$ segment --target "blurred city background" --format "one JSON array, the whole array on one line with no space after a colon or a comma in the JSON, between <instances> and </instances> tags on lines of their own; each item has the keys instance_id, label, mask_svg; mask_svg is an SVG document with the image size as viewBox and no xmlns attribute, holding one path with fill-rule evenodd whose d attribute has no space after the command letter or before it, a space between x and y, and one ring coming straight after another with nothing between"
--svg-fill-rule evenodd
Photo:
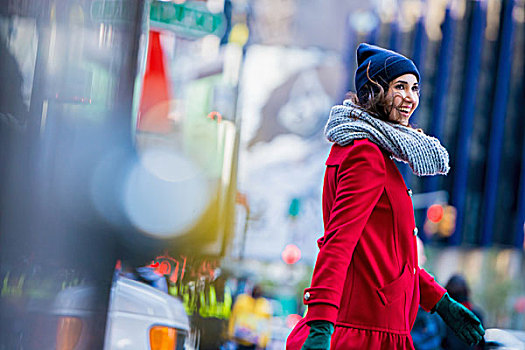
<instances>
[{"instance_id":1,"label":"blurred city background","mask_svg":"<svg viewBox=\"0 0 525 350\"><path fill-rule=\"evenodd\" d=\"M462 274L470 285L472 302L483 311L485 327L525 331L525 121L524 108L525 0L375 0L371 1L301 0L1 0L0 19L0 349L207 349L228 348L233 304L257 285L268 302L267 349L283 349L287 334L303 314L302 291L309 283L317 252L316 240L323 235L321 198L324 164L331 146L322 133L331 105L341 103L346 93L354 89L355 49L363 41L395 50L413 59L421 73L421 103L410 124L440 139L450 153L451 171L447 176L416 178L405 164L397 164L412 192L417 224L426 252L426 267L443 286L454 273Z\"/></svg>"}]
</instances>

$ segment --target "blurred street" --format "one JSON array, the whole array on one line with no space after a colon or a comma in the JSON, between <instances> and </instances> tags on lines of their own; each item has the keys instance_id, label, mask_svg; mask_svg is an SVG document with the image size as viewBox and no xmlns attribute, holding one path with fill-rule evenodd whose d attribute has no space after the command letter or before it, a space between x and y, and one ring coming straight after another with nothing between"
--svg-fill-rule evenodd
<instances>
[{"instance_id":1,"label":"blurred street","mask_svg":"<svg viewBox=\"0 0 525 350\"><path fill-rule=\"evenodd\" d=\"M342 103L348 91L355 91L356 49L362 41L394 50L412 59L421 72L420 105L409 123L440 140L449 153L451 170L447 176L415 177L406 163L395 162L412 196L417 228L414 232L424 245L425 267L443 287L455 275L462 275L469 287L470 301L482 314L487 334L482 349L525 349L525 113L525 0L384 0L378 1L242 0L0 0L0 350L37 349L76 350L285 349L287 336L306 311L302 290L309 287L318 251L317 240L324 235L321 199L326 160L331 148L323 133L331 106Z\"/></svg>"}]
</instances>

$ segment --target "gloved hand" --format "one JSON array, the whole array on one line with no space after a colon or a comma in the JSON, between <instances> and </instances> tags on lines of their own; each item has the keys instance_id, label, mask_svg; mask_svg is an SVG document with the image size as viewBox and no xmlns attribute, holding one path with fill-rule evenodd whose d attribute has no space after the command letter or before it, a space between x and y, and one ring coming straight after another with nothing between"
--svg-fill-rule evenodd
<instances>
[{"instance_id":1,"label":"gloved hand","mask_svg":"<svg viewBox=\"0 0 525 350\"><path fill-rule=\"evenodd\" d=\"M446 292L443 297L438 302L435 307L435 311L439 314L444 321L455 333L462 341L472 346L478 343L482 340L485 333L480 321L473 313L461 304L452 299Z\"/></svg>"},{"instance_id":2,"label":"gloved hand","mask_svg":"<svg viewBox=\"0 0 525 350\"><path fill-rule=\"evenodd\" d=\"M331 336L334 331L334 326L331 322L319 320L320 321L314 321L307 323L310 327L310 331L308 336L301 349L302 350L329 350L330 346Z\"/></svg>"}]
</instances>

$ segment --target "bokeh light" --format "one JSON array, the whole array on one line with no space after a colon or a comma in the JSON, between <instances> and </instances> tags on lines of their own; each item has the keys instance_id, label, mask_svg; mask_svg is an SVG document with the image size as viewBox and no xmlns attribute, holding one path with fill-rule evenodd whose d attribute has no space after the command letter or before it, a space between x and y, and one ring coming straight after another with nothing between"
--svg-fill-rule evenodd
<instances>
[{"instance_id":1,"label":"bokeh light","mask_svg":"<svg viewBox=\"0 0 525 350\"><path fill-rule=\"evenodd\" d=\"M151 235L163 238L169 238L182 234L198 220L208 203L209 193L208 184L200 170L191 160L177 153L159 149L145 151L141 157L141 161L134 166L126 179L124 193L124 206L129 219L140 229Z\"/></svg>"},{"instance_id":2,"label":"bokeh light","mask_svg":"<svg viewBox=\"0 0 525 350\"><path fill-rule=\"evenodd\" d=\"M427 218L432 222L436 223L442 220L444 214L444 210L442 206L438 204L434 204L429 207L427 211Z\"/></svg>"},{"instance_id":3,"label":"bokeh light","mask_svg":"<svg viewBox=\"0 0 525 350\"><path fill-rule=\"evenodd\" d=\"M292 244L288 244L284 249L281 255L281 256L283 260L286 264L293 264L300 260L301 256L301 251L296 245Z\"/></svg>"}]
</instances>

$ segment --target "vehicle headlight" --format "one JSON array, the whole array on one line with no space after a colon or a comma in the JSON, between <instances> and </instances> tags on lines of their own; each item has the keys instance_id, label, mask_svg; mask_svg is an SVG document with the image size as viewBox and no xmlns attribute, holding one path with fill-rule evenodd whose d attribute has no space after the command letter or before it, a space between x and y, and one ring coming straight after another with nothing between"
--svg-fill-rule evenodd
<instances>
[{"instance_id":1,"label":"vehicle headlight","mask_svg":"<svg viewBox=\"0 0 525 350\"><path fill-rule=\"evenodd\" d=\"M155 326L150 329L150 344L151 350L172 350L176 349L177 339L177 331L173 328L168 327L164 326Z\"/></svg>"},{"instance_id":2,"label":"vehicle headlight","mask_svg":"<svg viewBox=\"0 0 525 350\"><path fill-rule=\"evenodd\" d=\"M56 343L56 350L73 350L79 341L82 330L82 320L76 317L64 316L66 317L59 317L57 330Z\"/></svg>"}]
</instances>

